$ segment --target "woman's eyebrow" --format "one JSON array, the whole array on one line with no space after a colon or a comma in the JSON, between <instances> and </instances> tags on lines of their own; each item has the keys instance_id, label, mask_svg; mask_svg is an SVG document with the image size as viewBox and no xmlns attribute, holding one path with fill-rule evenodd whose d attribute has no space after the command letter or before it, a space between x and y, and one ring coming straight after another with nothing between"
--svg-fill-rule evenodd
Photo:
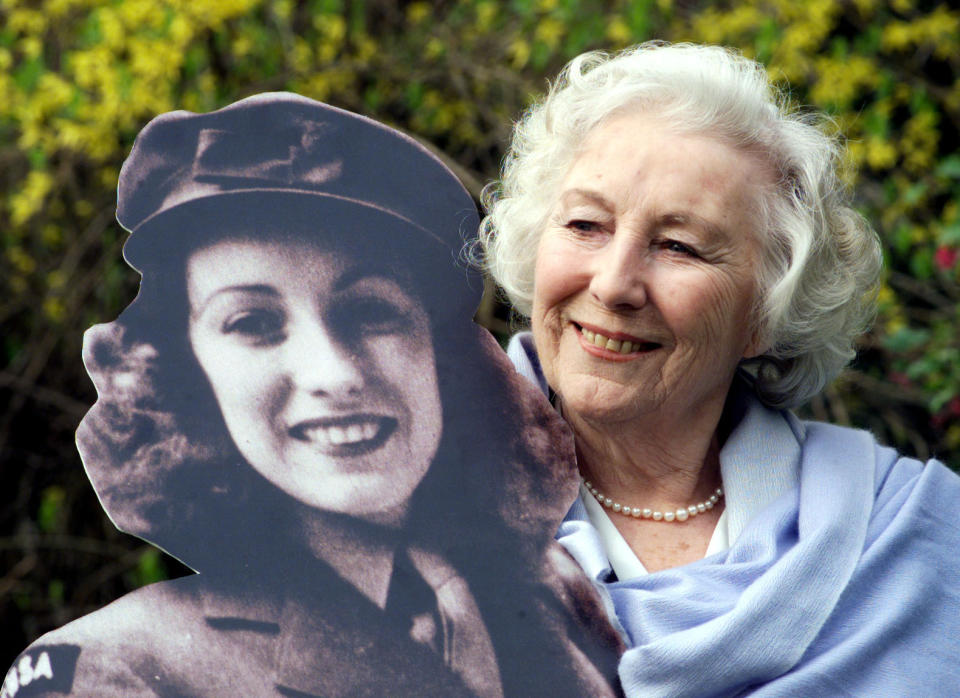
<instances>
[{"instance_id":1,"label":"woman's eyebrow","mask_svg":"<svg viewBox=\"0 0 960 698\"><path fill-rule=\"evenodd\" d=\"M686 212L669 212L660 216L658 221L660 226L681 225L690 225L701 230L710 241L726 240L729 236L722 227L706 218L694 213Z\"/></svg>"},{"instance_id":2,"label":"woman's eyebrow","mask_svg":"<svg viewBox=\"0 0 960 698\"><path fill-rule=\"evenodd\" d=\"M565 191L561 196L561 202L568 205L575 202L579 198L588 200L588 201L608 210L614 209L613 203L600 192L579 188L573 188Z\"/></svg>"},{"instance_id":3,"label":"woman's eyebrow","mask_svg":"<svg viewBox=\"0 0 960 698\"><path fill-rule=\"evenodd\" d=\"M390 273L386 264L361 263L354 265L337 278L332 287L333 292L342 291L360 280L370 277L377 277L382 278L399 283L394 274Z\"/></svg>"},{"instance_id":4,"label":"woman's eyebrow","mask_svg":"<svg viewBox=\"0 0 960 698\"><path fill-rule=\"evenodd\" d=\"M227 294L236 293L241 293L259 295L264 295L274 297L279 297L279 292L272 286L265 284L236 284L219 288L202 300L195 312L191 312L191 315L198 315L204 311L217 297Z\"/></svg>"}]
</instances>

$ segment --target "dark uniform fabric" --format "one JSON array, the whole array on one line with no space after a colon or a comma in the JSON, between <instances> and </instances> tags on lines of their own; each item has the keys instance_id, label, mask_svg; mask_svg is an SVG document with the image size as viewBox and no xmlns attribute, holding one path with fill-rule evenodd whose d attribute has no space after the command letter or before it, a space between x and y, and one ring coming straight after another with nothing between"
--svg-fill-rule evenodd
<instances>
[{"instance_id":1,"label":"dark uniform fabric","mask_svg":"<svg viewBox=\"0 0 960 698\"><path fill-rule=\"evenodd\" d=\"M383 622L382 612L350 586L337 579L322 579L323 596L288 587L280 596L259 584L242 587L198 575L174 581L151 585L46 636L21 656L34 657L47 646L77 647L76 656L51 657L51 675L73 674L72 685L37 678L16 690L6 690L4 697L45 695L62 690L76 696L267 696L470 695L464 684L431 649L403 636L396 625Z\"/></svg>"},{"instance_id":2,"label":"dark uniform fabric","mask_svg":"<svg viewBox=\"0 0 960 698\"><path fill-rule=\"evenodd\" d=\"M150 585L41 638L18 658L4 682L2 698L67 695L82 696L387 696L477 696L445 661L444 653L412 636L409 623L390 621L389 610L381 610L319 561L309 584L282 578L239 580L200 575ZM548 598L528 599L524 606L541 614L552 607L554 616L547 620L552 636L527 645L524 660L539 679L542 695L598 696L612 695L602 663L598 667L597 634L568 632L588 619L584 615L603 612L595 604L591 589L581 584L570 561L560 548L552 548ZM562 661L576 665L576 684L552 685L542 678L551 674L533 667L551 658L539 653L548 646L563 647ZM432 589L424 582L417 606L430 609ZM409 592L411 569L404 563L405 589ZM518 695L510 690L511 677L504 677L504 695ZM437 637L437 646L457 641L453 638ZM515 629L518 636L524 636L522 621Z\"/></svg>"}]
</instances>

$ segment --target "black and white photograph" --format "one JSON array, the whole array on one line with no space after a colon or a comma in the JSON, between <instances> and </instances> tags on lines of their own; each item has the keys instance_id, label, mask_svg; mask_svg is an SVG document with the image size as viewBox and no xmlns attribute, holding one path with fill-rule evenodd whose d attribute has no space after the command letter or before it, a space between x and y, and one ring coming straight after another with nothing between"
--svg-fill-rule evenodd
<instances>
[{"instance_id":1,"label":"black and white photograph","mask_svg":"<svg viewBox=\"0 0 960 698\"><path fill-rule=\"evenodd\" d=\"M123 256L143 276L138 296L117 319L87 330L82 359L99 395L77 430L77 443L88 477L113 524L174 556L197 573L147 586L40 638L22 654L7 675L2 697L45 695L106 696L602 696L619 694L616 665L624 646L590 581L553 538L579 487L572 436L543 394L517 373L493 337L470 320L483 292L482 278L463 258L479 224L475 203L448 167L415 140L368 118L289 93L266 93L210 113L174 112L158 116L142 130L119 176L117 219L129 233Z\"/></svg>"}]
</instances>

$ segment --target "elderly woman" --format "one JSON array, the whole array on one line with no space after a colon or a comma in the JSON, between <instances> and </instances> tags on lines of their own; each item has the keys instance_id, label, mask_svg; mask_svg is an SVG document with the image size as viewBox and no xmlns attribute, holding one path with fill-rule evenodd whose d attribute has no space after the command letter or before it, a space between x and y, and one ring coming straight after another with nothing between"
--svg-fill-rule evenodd
<instances>
[{"instance_id":1,"label":"elderly woman","mask_svg":"<svg viewBox=\"0 0 960 698\"><path fill-rule=\"evenodd\" d=\"M454 263L464 237L478 224L474 202L448 169L415 141L369 119L283 92L252 97L210 114L176 112L158 117L142 131L120 176L118 219L131 233L124 255L144 275L139 296L116 322L89 330L83 357L100 395L77 434L85 466L105 508L119 527L158 544L200 573L147 587L43 637L20 657L5 679L3 697L17 695L410 696L614 695L620 645L585 577L551 538L578 486L562 424L539 394L514 373L495 341L469 321L483 284Z\"/></svg>"},{"instance_id":2,"label":"elderly woman","mask_svg":"<svg viewBox=\"0 0 960 698\"><path fill-rule=\"evenodd\" d=\"M628 696L928 695L960 684L959 524L960 480L942 465L902 458L863 432L800 421L787 410L819 392L853 356L852 341L868 322L882 261L877 236L849 204L836 173L840 149L809 117L786 110L759 64L714 46L648 44L611 57L590 53L572 60L545 98L518 123L499 186L488 192L482 234L486 266L533 329L513 338L509 351L518 369L548 392L575 435L577 463L584 483L557 537L609 598L629 641L618 671Z\"/></svg>"}]
</instances>

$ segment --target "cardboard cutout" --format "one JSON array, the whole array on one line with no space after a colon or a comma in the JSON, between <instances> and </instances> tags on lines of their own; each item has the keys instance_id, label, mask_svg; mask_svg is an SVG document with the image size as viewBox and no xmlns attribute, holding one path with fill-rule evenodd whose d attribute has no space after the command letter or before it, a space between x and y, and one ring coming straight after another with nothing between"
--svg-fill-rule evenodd
<instances>
[{"instance_id":1,"label":"cardboard cutout","mask_svg":"<svg viewBox=\"0 0 960 698\"><path fill-rule=\"evenodd\" d=\"M124 256L142 275L140 294L116 321L87 331L83 359L100 397L78 428L77 442L88 475L113 523L179 558L199 574L145 587L42 638L22 654L4 681L2 698L38 695L530 696L616 695L616 662L622 647L589 582L552 537L578 489L572 440L562 422L535 388L519 377L491 337L470 321L483 285L456 259L478 223L472 200L449 170L416 142L369 119L287 93L254 96L208 115L174 111L145 126L120 174L118 220L131 233Z\"/></svg>"}]
</instances>

